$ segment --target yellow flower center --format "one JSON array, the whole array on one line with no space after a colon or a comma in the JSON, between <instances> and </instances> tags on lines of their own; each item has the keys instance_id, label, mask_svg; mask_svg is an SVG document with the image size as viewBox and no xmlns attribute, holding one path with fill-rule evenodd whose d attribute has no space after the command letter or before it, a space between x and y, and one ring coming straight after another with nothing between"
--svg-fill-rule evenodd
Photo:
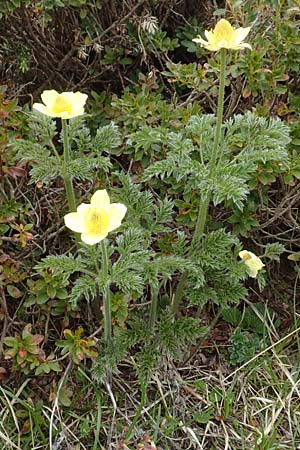
<instances>
[{"instance_id":1,"label":"yellow flower center","mask_svg":"<svg viewBox=\"0 0 300 450\"><path fill-rule=\"evenodd\" d=\"M53 113L58 114L64 112L72 113L72 104L63 94L59 94L61 95L58 95L53 105L52 109Z\"/></svg>"},{"instance_id":2,"label":"yellow flower center","mask_svg":"<svg viewBox=\"0 0 300 450\"><path fill-rule=\"evenodd\" d=\"M107 230L109 223L109 214L107 214L104 210L100 210L96 208L91 207L87 213L86 212L85 221L85 226L89 233L100 234L104 234Z\"/></svg>"},{"instance_id":3,"label":"yellow flower center","mask_svg":"<svg viewBox=\"0 0 300 450\"><path fill-rule=\"evenodd\" d=\"M245 253L242 258L244 261L247 261L252 259L251 255L247 253Z\"/></svg>"},{"instance_id":4,"label":"yellow flower center","mask_svg":"<svg viewBox=\"0 0 300 450\"><path fill-rule=\"evenodd\" d=\"M225 41L229 42L231 41L233 37L234 31L231 25L225 20L220 20L216 25L213 33L215 41L216 42Z\"/></svg>"}]
</instances>

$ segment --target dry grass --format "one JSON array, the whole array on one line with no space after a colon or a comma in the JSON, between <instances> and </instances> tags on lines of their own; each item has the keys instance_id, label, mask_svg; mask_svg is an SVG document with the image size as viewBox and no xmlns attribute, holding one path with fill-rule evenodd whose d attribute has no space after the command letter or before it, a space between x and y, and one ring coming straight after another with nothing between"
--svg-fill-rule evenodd
<instances>
[{"instance_id":1,"label":"dry grass","mask_svg":"<svg viewBox=\"0 0 300 450\"><path fill-rule=\"evenodd\" d=\"M64 407L58 400L50 407L44 403L40 411L44 424L43 443L33 411L37 404L35 399L28 394L36 389L29 377L13 396L7 388L0 388L0 449L32 449L70 449L153 450L183 449L224 450L260 450L295 449L300 448L300 388L298 360L300 351L295 343L300 327L280 338L269 323L268 330L271 344L242 366L230 371L222 356L211 368L201 363L203 348L198 351L187 365L175 365L166 358L153 375L147 389L147 398L132 434L128 437L128 430L140 406L141 392L139 382L134 378L132 361L127 361L120 367L121 373L114 378L112 385L94 386L86 371L81 370L83 387L82 396L70 408ZM74 367L70 372L66 371L64 379L60 386L69 386L77 382ZM29 430L25 430L26 422L20 413L24 409L30 412ZM93 402L96 391L99 402ZM99 441L96 431L98 423Z\"/></svg>"}]
</instances>

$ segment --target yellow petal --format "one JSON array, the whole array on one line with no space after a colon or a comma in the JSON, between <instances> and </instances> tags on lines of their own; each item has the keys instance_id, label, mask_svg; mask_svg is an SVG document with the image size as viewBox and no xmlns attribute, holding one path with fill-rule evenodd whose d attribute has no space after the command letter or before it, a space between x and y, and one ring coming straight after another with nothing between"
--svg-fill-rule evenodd
<instances>
[{"instance_id":1,"label":"yellow petal","mask_svg":"<svg viewBox=\"0 0 300 450\"><path fill-rule=\"evenodd\" d=\"M250 48L248 49L252 50L252 46L250 44L246 43L241 43L239 46L239 48Z\"/></svg>"},{"instance_id":2,"label":"yellow petal","mask_svg":"<svg viewBox=\"0 0 300 450\"><path fill-rule=\"evenodd\" d=\"M107 236L107 233L103 234L91 232L87 232L89 233L82 233L81 236L81 240L85 243L89 245L93 245L98 243L102 240Z\"/></svg>"},{"instance_id":3,"label":"yellow petal","mask_svg":"<svg viewBox=\"0 0 300 450\"><path fill-rule=\"evenodd\" d=\"M207 46L208 44L209 43L200 37L202 36L198 36L197 38L192 39L192 41L200 44L204 46Z\"/></svg>"},{"instance_id":4,"label":"yellow petal","mask_svg":"<svg viewBox=\"0 0 300 450\"><path fill-rule=\"evenodd\" d=\"M60 116L64 119L70 119L84 114L84 112L85 112L83 108L79 109L81 110L77 110L71 113L62 113L62 116Z\"/></svg>"},{"instance_id":5,"label":"yellow petal","mask_svg":"<svg viewBox=\"0 0 300 450\"><path fill-rule=\"evenodd\" d=\"M75 117L84 113L84 106L88 97L86 94L83 94L79 92L74 93L72 92L63 92L60 96L61 107L60 112L64 112L63 116L60 116L65 119L67 118L69 119ZM64 113L67 112L67 114Z\"/></svg>"},{"instance_id":6,"label":"yellow petal","mask_svg":"<svg viewBox=\"0 0 300 450\"><path fill-rule=\"evenodd\" d=\"M252 268L248 266L247 269L248 275L252 278L256 278L258 273L258 269L254 268Z\"/></svg>"},{"instance_id":7,"label":"yellow petal","mask_svg":"<svg viewBox=\"0 0 300 450\"><path fill-rule=\"evenodd\" d=\"M125 215L127 210L126 206L120 203L114 203L110 205L109 212L109 220L108 231L111 231L121 226L121 223Z\"/></svg>"},{"instance_id":8,"label":"yellow petal","mask_svg":"<svg viewBox=\"0 0 300 450\"><path fill-rule=\"evenodd\" d=\"M211 42L213 40L214 36L212 31L205 30L204 33L205 37L206 37L208 42Z\"/></svg>"},{"instance_id":9,"label":"yellow petal","mask_svg":"<svg viewBox=\"0 0 300 450\"><path fill-rule=\"evenodd\" d=\"M217 51L223 48L236 50L246 48L251 48L250 44L242 44L243 39L247 36L250 30L250 27L234 29L229 22L225 19L221 19L216 25L214 29L209 31L205 30L204 34L207 39L207 42L199 36L192 41L199 43L207 49L211 51Z\"/></svg>"},{"instance_id":10,"label":"yellow petal","mask_svg":"<svg viewBox=\"0 0 300 450\"><path fill-rule=\"evenodd\" d=\"M72 102L74 106L74 110L80 110L84 107L88 97L87 95L80 92L76 92L73 94L73 98Z\"/></svg>"},{"instance_id":11,"label":"yellow petal","mask_svg":"<svg viewBox=\"0 0 300 450\"><path fill-rule=\"evenodd\" d=\"M258 272L264 265L260 259L261 258L256 257L255 259L252 259L245 262L246 263L249 276L254 278L256 277Z\"/></svg>"},{"instance_id":12,"label":"yellow petal","mask_svg":"<svg viewBox=\"0 0 300 450\"><path fill-rule=\"evenodd\" d=\"M106 190L97 190L93 195L91 198L91 205L98 208L101 207L101 208L105 208L109 207L110 203L110 199Z\"/></svg>"},{"instance_id":13,"label":"yellow petal","mask_svg":"<svg viewBox=\"0 0 300 450\"><path fill-rule=\"evenodd\" d=\"M246 37L249 34L251 27L248 27L244 28L239 28L235 30L235 34L236 40L238 43L241 43Z\"/></svg>"},{"instance_id":14,"label":"yellow petal","mask_svg":"<svg viewBox=\"0 0 300 450\"><path fill-rule=\"evenodd\" d=\"M55 90L46 90L41 94L41 98L43 102L47 107L51 109L56 100L59 95L59 93Z\"/></svg>"},{"instance_id":15,"label":"yellow petal","mask_svg":"<svg viewBox=\"0 0 300 450\"><path fill-rule=\"evenodd\" d=\"M264 267L264 265L259 257L258 257L253 253L249 251L244 250L240 252L239 251L239 255L242 260L243 260L247 267L247 271L250 277L255 278L256 278L258 271Z\"/></svg>"},{"instance_id":16,"label":"yellow petal","mask_svg":"<svg viewBox=\"0 0 300 450\"><path fill-rule=\"evenodd\" d=\"M226 36L228 37L232 35L234 31L234 30L230 23L225 19L220 19L215 26L213 33L216 37L218 37L222 38Z\"/></svg>"},{"instance_id":17,"label":"yellow petal","mask_svg":"<svg viewBox=\"0 0 300 450\"><path fill-rule=\"evenodd\" d=\"M88 204L83 203L81 204L77 207L77 213L82 216L86 214L89 209L90 211L91 206L92 205Z\"/></svg>"},{"instance_id":18,"label":"yellow petal","mask_svg":"<svg viewBox=\"0 0 300 450\"><path fill-rule=\"evenodd\" d=\"M58 117L62 119L69 119L84 114L84 106L88 97L87 95L79 92L74 93L72 92L64 92L60 94L54 90L47 90L40 94L46 108L43 108L41 104L34 104L34 108L47 115L51 117Z\"/></svg>"},{"instance_id":19,"label":"yellow petal","mask_svg":"<svg viewBox=\"0 0 300 450\"><path fill-rule=\"evenodd\" d=\"M76 212L71 212L73 213L69 213L64 216L64 220L66 227L70 229L75 232L79 232L80 233L84 231L84 225L83 216L79 214Z\"/></svg>"},{"instance_id":20,"label":"yellow petal","mask_svg":"<svg viewBox=\"0 0 300 450\"><path fill-rule=\"evenodd\" d=\"M46 106L40 103L34 103L32 108L42 113L51 117L55 117L57 116L50 111L48 109Z\"/></svg>"},{"instance_id":21,"label":"yellow petal","mask_svg":"<svg viewBox=\"0 0 300 450\"><path fill-rule=\"evenodd\" d=\"M220 50L221 47L218 45L213 44L209 44L205 46L206 49L210 51L216 51Z\"/></svg>"}]
</instances>

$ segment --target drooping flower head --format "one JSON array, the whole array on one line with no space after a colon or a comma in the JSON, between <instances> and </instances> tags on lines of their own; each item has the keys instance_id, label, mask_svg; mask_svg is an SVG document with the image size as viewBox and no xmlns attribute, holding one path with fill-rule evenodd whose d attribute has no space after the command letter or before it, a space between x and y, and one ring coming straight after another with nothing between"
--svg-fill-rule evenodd
<instances>
[{"instance_id":1,"label":"drooping flower head","mask_svg":"<svg viewBox=\"0 0 300 450\"><path fill-rule=\"evenodd\" d=\"M207 39L207 41L203 39L200 35L193 39L191 39L195 42L200 44L208 50L213 51L217 51L223 48L236 50L246 48L252 49L251 48L250 44L241 42L246 38L250 30L250 27L234 29L229 22L225 19L221 19L216 25L214 29L209 31L205 30L204 34Z\"/></svg>"},{"instance_id":2,"label":"drooping flower head","mask_svg":"<svg viewBox=\"0 0 300 450\"><path fill-rule=\"evenodd\" d=\"M106 190L99 190L95 192L91 198L90 204L83 203L79 205L76 212L69 213L64 216L65 225L70 229L75 232L81 233L81 239L85 244L93 245L106 238L109 232L119 227L125 215L127 210L126 206L120 203L110 203L110 199Z\"/></svg>"},{"instance_id":3,"label":"drooping flower head","mask_svg":"<svg viewBox=\"0 0 300 450\"><path fill-rule=\"evenodd\" d=\"M88 97L87 95L79 92L67 92L59 93L54 90L45 90L41 95L43 103L34 103L33 108L46 115L53 117L64 119L69 119L84 114L84 106Z\"/></svg>"},{"instance_id":4,"label":"drooping flower head","mask_svg":"<svg viewBox=\"0 0 300 450\"><path fill-rule=\"evenodd\" d=\"M261 268L265 266L262 262L261 259L251 252L246 250L244 250L238 253L241 259L245 262L249 276L253 278L256 278L258 272Z\"/></svg>"}]
</instances>

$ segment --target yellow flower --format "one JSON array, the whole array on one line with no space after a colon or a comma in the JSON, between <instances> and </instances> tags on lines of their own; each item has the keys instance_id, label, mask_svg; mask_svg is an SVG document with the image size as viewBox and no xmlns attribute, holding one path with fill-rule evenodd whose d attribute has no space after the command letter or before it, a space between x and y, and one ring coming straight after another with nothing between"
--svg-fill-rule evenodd
<instances>
[{"instance_id":1,"label":"yellow flower","mask_svg":"<svg viewBox=\"0 0 300 450\"><path fill-rule=\"evenodd\" d=\"M65 92L61 93L61 94L54 90L45 90L41 95L43 103L34 103L32 107L42 113L51 117L58 117L64 119L69 119L84 114L84 106L88 97L87 95L79 92Z\"/></svg>"},{"instance_id":2,"label":"yellow flower","mask_svg":"<svg viewBox=\"0 0 300 450\"><path fill-rule=\"evenodd\" d=\"M249 251L244 250L238 253L241 259L245 262L249 276L253 278L256 278L258 272L261 268L265 266L262 262L260 258L258 257L253 253Z\"/></svg>"},{"instance_id":3,"label":"yellow flower","mask_svg":"<svg viewBox=\"0 0 300 450\"><path fill-rule=\"evenodd\" d=\"M107 190L98 190L92 195L90 204L83 203L78 206L77 211L65 215L64 218L65 225L70 229L75 232L81 233L81 240L85 243L91 245L98 243L106 237L109 232L119 227L125 215L127 210L126 206L120 203L110 203L110 199L106 191Z\"/></svg>"},{"instance_id":4,"label":"yellow flower","mask_svg":"<svg viewBox=\"0 0 300 450\"><path fill-rule=\"evenodd\" d=\"M241 42L247 37L251 27L234 29L228 21L222 18L216 25L214 29L209 31L205 30L204 34L207 39L207 41L200 36L192 40L200 44L208 50L213 51L217 51L223 48L236 50L244 48L252 48L249 44Z\"/></svg>"}]
</instances>

